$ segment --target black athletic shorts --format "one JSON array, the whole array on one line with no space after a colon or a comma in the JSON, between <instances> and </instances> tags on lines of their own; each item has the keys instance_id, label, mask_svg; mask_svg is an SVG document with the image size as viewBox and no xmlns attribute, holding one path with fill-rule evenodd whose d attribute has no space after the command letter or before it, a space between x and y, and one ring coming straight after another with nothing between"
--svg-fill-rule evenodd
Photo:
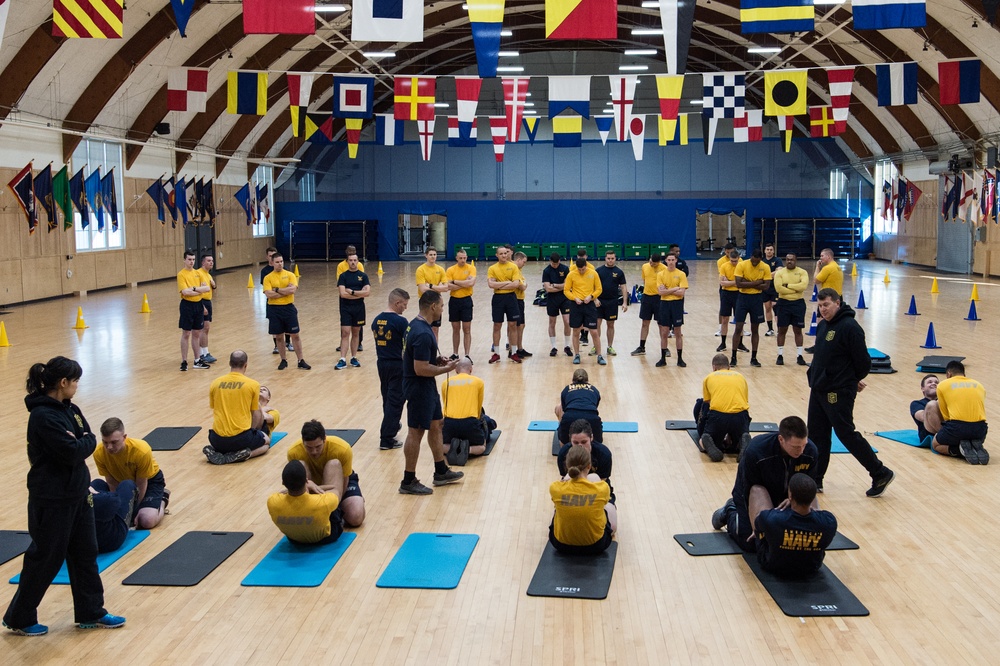
<instances>
[{"instance_id":1,"label":"black athletic shorts","mask_svg":"<svg viewBox=\"0 0 1000 666\"><path fill-rule=\"evenodd\" d=\"M983 421L979 422L967 422L954 420L942 421L941 429L936 433L935 437L938 443L946 445L950 447L957 447L961 441L966 440L981 439L985 439L988 429L987 422Z\"/></svg>"},{"instance_id":2,"label":"black athletic shorts","mask_svg":"<svg viewBox=\"0 0 1000 666\"><path fill-rule=\"evenodd\" d=\"M564 544L558 541L554 535L554 524L550 523L549 532L549 541L557 551L565 554L574 555L596 555L606 550L611 545L613 534L607 514L605 509L606 523L604 532L602 536L596 543L588 545L574 545Z\"/></svg>"},{"instance_id":3,"label":"black athletic shorts","mask_svg":"<svg viewBox=\"0 0 1000 666\"><path fill-rule=\"evenodd\" d=\"M268 331L270 335L293 334L298 334L300 329L297 317L297 310L293 303L284 305L272 305L271 308Z\"/></svg>"},{"instance_id":4,"label":"black athletic shorts","mask_svg":"<svg viewBox=\"0 0 1000 666\"><path fill-rule=\"evenodd\" d=\"M777 321L777 326L781 328L792 326L800 329L805 327L806 304L804 299L788 300L782 299L778 299L775 304L774 309Z\"/></svg>"},{"instance_id":5,"label":"black athletic shorts","mask_svg":"<svg viewBox=\"0 0 1000 666\"><path fill-rule=\"evenodd\" d=\"M733 315L735 311L739 292L735 291L720 290L719 294L720 302L719 317L729 317Z\"/></svg>"},{"instance_id":6,"label":"black athletic shorts","mask_svg":"<svg viewBox=\"0 0 1000 666\"><path fill-rule=\"evenodd\" d=\"M203 304L204 308L203 312L205 312L204 317L204 322L211 322L213 314L213 304L212 300L204 299L200 302Z\"/></svg>"},{"instance_id":7,"label":"black athletic shorts","mask_svg":"<svg viewBox=\"0 0 1000 666\"><path fill-rule=\"evenodd\" d=\"M179 328L185 331L202 330L204 326L204 311L202 301L193 302L181 299L179 309Z\"/></svg>"},{"instance_id":8,"label":"black athletic shorts","mask_svg":"<svg viewBox=\"0 0 1000 666\"><path fill-rule=\"evenodd\" d=\"M147 480L147 485L146 492L141 502L136 505L133 511L133 518L139 509L148 508L159 510L163 499L165 487L165 479L161 469L155 475Z\"/></svg>"},{"instance_id":9,"label":"black athletic shorts","mask_svg":"<svg viewBox=\"0 0 1000 666\"><path fill-rule=\"evenodd\" d=\"M522 326L525 324L525 312L526 310L525 299L521 299L517 299L519 312L520 314L519 325Z\"/></svg>"},{"instance_id":10,"label":"black athletic shorts","mask_svg":"<svg viewBox=\"0 0 1000 666\"><path fill-rule=\"evenodd\" d=\"M569 320L570 326L575 329L582 327L589 329L596 329L598 319L597 308L594 302L578 304L571 300Z\"/></svg>"},{"instance_id":11,"label":"black athletic shorts","mask_svg":"<svg viewBox=\"0 0 1000 666\"><path fill-rule=\"evenodd\" d=\"M759 324L764 322L765 318L763 307L763 298L762 294L750 294L740 293L738 297L735 311L734 320L738 323L743 322L748 314L750 315L750 324Z\"/></svg>"},{"instance_id":12,"label":"black athletic shorts","mask_svg":"<svg viewBox=\"0 0 1000 666\"><path fill-rule=\"evenodd\" d=\"M644 294L640 302L640 308L639 317L641 321L648 321L656 318L658 322L660 298L658 294Z\"/></svg>"},{"instance_id":13,"label":"black athletic shorts","mask_svg":"<svg viewBox=\"0 0 1000 666\"><path fill-rule=\"evenodd\" d=\"M407 394L407 427L429 430L432 422L443 419L440 397L436 390L418 390Z\"/></svg>"},{"instance_id":14,"label":"black athletic shorts","mask_svg":"<svg viewBox=\"0 0 1000 666\"><path fill-rule=\"evenodd\" d=\"M340 327L363 327L366 323L366 312L365 305L363 300L340 300Z\"/></svg>"},{"instance_id":15,"label":"black athletic shorts","mask_svg":"<svg viewBox=\"0 0 1000 666\"><path fill-rule=\"evenodd\" d=\"M492 317L493 323L503 323L505 319L509 322L513 322L520 323L521 319L520 307L515 294L511 292L509 293L494 293L492 300Z\"/></svg>"},{"instance_id":16,"label":"black athletic shorts","mask_svg":"<svg viewBox=\"0 0 1000 666\"><path fill-rule=\"evenodd\" d=\"M241 450L246 449L254 450L265 445L265 436L263 430L251 429L234 436L228 437L223 437L216 434L215 431L210 429L208 438L210 443L215 450L221 453L234 453Z\"/></svg>"},{"instance_id":17,"label":"black athletic shorts","mask_svg":"<svg viewBox=\"0 0 1000 666\"><path fill-rule=\"evenodd\" d=\"M614 321L618 319L619 305L617 299L613 298L605 299L601 298L601 304L597 309L597 314L599 319L609 321Z\"/></svg>"},{"instance_id":18,"label":"black athletic shorts","mask_svg":"<svg viewBox=\"0 0 1000 666\"><path fill-rule=\"evenodd\" d=\"M359 484L359 478L357 473L353 472L348 478L341 501L345 500L351 497L363 497Z\"/></svg>"},{"instance_id":19,"label":"black athletic shorts","mask_svg":"<svg viewBox=\"0 0 1000 666\"><path fill-rule=\"evenodd\" d=\"M445 418L443 425L443 440L445 444L450 444L453 439L469 440L470 445L484 445L486 442L486 435L480 418L472 417L461 419Z\"/></svg>"},{"instance_id":20,"label":"black athletic shorts","mask_svg":"<svg viewBox=\"0 0 1000 666\"><path fill-rule=\"evenodd\" d=\"M763 302L774 302L778 300L778 295L775 289L771 286L763 291Z\"/></svg>"},{"instance_id":21,"label":"black athletic shorts","mask_svg":"<svg viewBox=\"0 0 1000 666\"><path fill-rule=\"evenodd\" d=\"M469 322L473 321L473 314L474 306L472 296L465 297L450 297L448 304L448 314L449 322Z\"/></svg>"},{"instance_id":22,"label":"black athletic shorts","mask_svg":"<svg viewBox=\"0 0 1000 666\"><path fill-rule=\"evenodd\" d=\"M684 299L669 301L660 300L660 312L658 322L661 326L678 327L684 325Z\"/></svg>"},{"instance_id":23,"label":"black athletic shorts","mask_svg":"<svg viewBox=\"0 0 1000 666\"><path fill-rule=\"evenodd\" d=\"M737 452L742 434L748 433L751 420L747 410L736 413L724 413L713 410L709 410L705 420L704 433L710 435L718 448L727 452ZM727 434L730 440L728 445L725 441Z\"/></svg>"},{"instance_id":24,"label":"black athletic shorts","mask_svg":"<svg viewBox=\"0 0 1000 666\"><path fill-rule=\"evenodd\" d=\"M555 293L548 293L546 299L546 310L549 317L556 317L562 314L567 315L569 312L569 300L564 295Z\"/></svg>"},{"instance_id":25,"label":"black athletic shorts","mask_svg":"<svg viewBox=\"0 0 1000 666\"><path fill-rule=\"evenodd\" d=\"M326 545L337 541L344 531L343 513L339 506L330 514L331 534L321 540L314 542L300 542L287 537L289 542L299 545L310 546Z\"/></svg>"}]
</instances>

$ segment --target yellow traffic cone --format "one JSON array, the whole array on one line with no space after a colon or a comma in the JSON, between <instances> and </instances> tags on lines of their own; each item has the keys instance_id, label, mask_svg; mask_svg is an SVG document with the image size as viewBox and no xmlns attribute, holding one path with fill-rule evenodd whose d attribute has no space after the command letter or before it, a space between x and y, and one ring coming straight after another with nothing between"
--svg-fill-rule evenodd
<instances>
[{"instance_id":1,"label":"yellow traffic cone","mask_svg":"<svg viewBox=\"0 0 1000 666\"><path fill-rule=\"evenodd\" d=\"M248 275L248 280L247 287L248 289L252 289L255 287L254 286L253 278L252 273Z\"/></svg>"},{"instance_id":2,"label":"yellow traffic cone","mask_svg":"<svg viewBox=\"0 0 1000 666\"><path fill-rule=\"evenodd\" d=\"M970 298L971 301L979 301L978 289L976 284L973 284L972 290Z\"/></svg>"},{"instance_id":3,"label":"yellow traffic cone","mask_svg":"<svg viewBox=\"0 0 1000 666\"><path fill-rule=\"evenodd\" d=\"M5 327L4 322L0 321L0 347L10 347L11 343L9 341Z\"/></svg>"},{"instance_id":4,"label":"yellow traffic cone","mask_svg":"<svg viewBox=\"0 0 1000 666\"><path fill-rule=\"evenodd\" d=\"M144 293L143 302L139 313L152 313L149 305L148 298L146 293Z\"/></svg>"},{"instance_id":5,"label":"yellow traffic cone","mask_svg":"<svg viewBox=\"0 0 1000 666\"><path fill-rule=\"evenodd\" d=\"M937 278L934 278L932 283L932 287L930 293L933 294L940 294L939 289L938 282Z\"/></svg>"},{"instance_id":6,"label":"yellow traffic cone","mask_svg":"<svg viewBox=\"0 0 1000 666\"><path fill-rule=\"evenodd\" d=\"M377 275L382 275L384 272L383 268L382 263L380 260L378 263Z\"/></svg>"},{"instance_id":7,"label":"yellow traffic cone","mask_svg":"<svg viewBox=\"0 0 1000 666\"><path fill-rule=\"evenodd\" d=\"M886 270L885 275L883 282L887 285L890 284L890 280L888 270Z\"/></svg>"},{"instance_id":8,"label":"yellow traffic cone","mask_svg":"<svg viewBox=\"0 0 1000 666\"><path fill-rule=\"evenodd\" d=\"M855 261L852 265L851 277L858 277L858 274L856 262Z\"/></svg>"},{"instance_id":9,"label":"yellow traffic cone","mask_svg":"<svg viewBox=\"0 0 1000 666\"><path fill-rule=\"evenodd\" d=\"M294 268L294 274L296 277L300 277L301 276L300 274L298 265L296 264Z\"/></svg>"},{"instance_id":10,"label":"yellow traffic cone","mask_svg":"<svg viewBox=\"0 0 1000 666\"><path fill-rule=\"evenodd\" d=\"M76 322L73 328L79 330L88 328L85 323L82 311L82 307L78 307Z\"/></svg>"}]
</instances>

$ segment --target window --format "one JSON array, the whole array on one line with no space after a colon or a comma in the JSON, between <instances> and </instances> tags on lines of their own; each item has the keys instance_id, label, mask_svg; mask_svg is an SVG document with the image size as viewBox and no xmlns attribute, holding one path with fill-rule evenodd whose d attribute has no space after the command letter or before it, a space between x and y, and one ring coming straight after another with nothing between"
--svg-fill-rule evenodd
<instances>
[{"instance_id":1,"label":"window","mask_svg":"<svg viewBox=\"0 0 1000 666\"><path fill-rule=\"evenodd\" d=\"M896 206L899 195L899 172L895 165L890 162L880 162L875 164L874 222L874 234L897 234L898 222L896 212Z\"/></svg>"},{"instance_id":2,"label":"window","mask_svg":"<svg viewBox=\"0 0 1000 666\"><path fill-rule=\"evenodd\" d=\"M109 209L102 210L102 219L99 218L92 202L88 199L88 218L85 225L81 214L74 210L74 226L77 251L96 251L125 248L124 216L123 201L124 201L122 151L121 144L88 138L84 138L73 154L71 164L71 175L79 172L82 167L85 180L99 170L102 179L111 174L117 206L117 228L113 229L112 215ZM102 196L102 206L107 205Z\"/></svg>"},{"instance_id":3,"label":"window","mask_svg":"<svg viewBox=\"0 0 1000 666\"><path fill-rule=\"evenodd\" d=\"M847 176L841 169L833 169L830 173L830 182L829 199L840 199L845 198L847 185Z\"/></svg>"},{"instance_id":4,"label":"window","mask_svg":"<svg viewBox=\"0 0 1000 666\"><path fill-rule=\"evenodd\" d=\"M251 186L256 186L258 194L263 194L266 187L266 194L258 201L257 210L257 218L253 224L253 237L265 237L274 235L273 212L273 167L261 165L257 167L251 182Z\"/></svg>"},{"instance_id":5,"label":"window","mask_svg":"<svg viewBox=\"0 0 1000 666\"><path fill-rule=\"evenodd\" d=\"M299 190L299 202L313 202L316 200L315 183L315 175L310 172L304 172L301 177L298 184Z\"/></svg>"}]
</instances>

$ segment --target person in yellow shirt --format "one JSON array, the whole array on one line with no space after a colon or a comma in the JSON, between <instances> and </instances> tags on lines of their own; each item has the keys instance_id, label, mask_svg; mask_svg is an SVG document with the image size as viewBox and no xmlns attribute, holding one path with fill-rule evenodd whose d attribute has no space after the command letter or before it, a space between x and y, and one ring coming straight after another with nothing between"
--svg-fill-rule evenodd
<instances>
[{"instance_id":1,"label":"person in yellow shirt","mask_svg":"<svg viewBox=\"0 0 1000 666\"><path fill-rule=\"evenodd\" d=\"M832 289L843 297L843 272L834 256L833 250L829 248L824 248L821 252L816 264L813 275L813 280L819 290L826 288ZM814 353L814 345L803 350L808 353Z\"/></svg>"},{"instance_id":2,"label":"person in yellow shirt","mask_svg":"<svg viewBox=\"0 0 1000 666\"><path fill-rule=\"evenodd\" d=\"M365 519L365 501L360 490L358 473L353 469L353 450L346 441L336 436L328 435L322 423L317 420L311 420L302 425L301 438L292 444L287 453L288 461L299 461L305 468L308 479L324 492L333 492L338 496L344 523L351 527L359 527Z\"/></svg>"},{"instance_id":3,"label":"person in yellow shirt","mask_svg":"<svg viewBox=\"0 0 1000 666\"><path fill-rule=\"evenodd\" d=\"M151 448L144 440L128 438L122 420L113 416L103 423L100 430L102 446L95 448L94 459L99 474L104 476L104 484L92 487L100 491L106 490L115 491L121 482L128 481L135 483L137 495L130 521L139 529L151 529L160 523L169 502L170 492L166 489L164 476L152 454Z\"/></svg>"},{"instance_id":4,"label":"person in yellow shirt","mask_svg":"<svg viewBox=\"0 0 1000 666\"><path fill-rule=\"evenodd\" d=\"M701 447L713 462L722 462L725 453L742 453L750 441L749 427L750 423L747 382L741 374L731 369L726 354L720 353L712 358L712 372L704 378L702 388L702 399L696 407L696 412L700 412L699 431Z\"/></svg>"},{"instance_id":5,"label":"person in yellow shirt","mask_svg":"<svg viewBox=\"0 0 1000 666\"><path fill-rule=\"evenodd\" d=\"M335 277L339 280L340 276L349 269L349 263L347 258L338 263ZM359 254L355 245L348 245L345 249L345 257L349 257L353 254ZM362 327L358 334L358 352L363 352L363 345L364 327ZM364 272L364 263L358 262L357 270ZM335 348L338 352L342 351L342 345Z\"/></svg>"},{"instance_id":6,"label":"person in yellow shirt","mask_svg":"<svg viewBox=\"0 0 1000 666\"><path fill-rule=\"evenodd\" d=\"M337 489L325 491L307 478L306 469L299 461L289 461L282 470L282 480L285 490L270 495L267 501L268 512L276 527L293 543L301 545L322 545L335 542L343 533L344 523Z\"/></svg>"},{"instance_id":7,"label":"person in yellow shirt","mask_svg":"<svg viewBox=\"0 0 1000 666\"><path fill-rule=\"evenodd\" d=\"M650 257L648 263L643 264L641 268L641 275L643 283L642 296L640 301L639 316L641 323L639 346L631 352L632 356L646 355L645 346L651 320L655 318L659 324L660 300L658 288L658 274L666 268L661 262L661 254L653 253Z\"/></svg>"},{"instance_id":8,"label":"person in yellow shirt","mask_svg":"<svg viewBox=\"0 0 1000 666\"><path fill-rule=\"evenodd\" d=\"M444 268L436 263L437 255L436 249L432 246L425 251L425 263L420 265L416 270L416 282L418 290L418 295L422 295L425 291L432 290L443 294L451 291L451 286L446 277L446 272ZM438 337L441 324L440 319L431 323L434 334Z\"/></svg>"},{"instance_id":9,"label":"person in yellow shirt","mask_svg":"<svg viewBox=\"0 0 1000 666\"><path fill-rule=\"evenodd\" d=\"M589 262L588 252L584 246L577 249L577 258L583 258L586 262L587 269L596 270L595 266ZM585 328L581 330L580 339L581 344L585 347L588 343L588 329Z\"/></svg>"},{"instance_id":10,"label":"person in yellow shirt","mask_svg":"<svg viewBox=\"0 0 1000 666\"><path fill-rule=\"evenodd\" d=\"M456 263L448 268L444 273L451 290L448 305L448 316L453 330L453 350L452 361L458 358L460 343L464 335L464 350L466 358L470 358L471 348L471 324L473 320L473 293L477 275L475 266L468 263L468 256L466 250L460 249L456 254Z\"/></svg>"},{"instance_id":11,"label":"person in yellow shirt","mask_svg":"<svg viewBox=\"0 0 1000 666\"><path fill-rule=\"evenodd\" d=\"M213 428L209 430L208 437L210 444L202 449L210 464L219 465L245 461L250 458L266 454L269 450L270 436L262 429L263 419L259 402L260 384L246 376L248 357L243 350L235 350L229 357L230 372L213 381L209 389L209 405L213 412Z\"/></svg>"},{"instance_id":12,"label":"person in yellow shirt","mask_svg":"<svg viewBox=\"0 0 1000 666\"><path fill-rule=\"evenodd\" d=\"M572 446L566 455L567 474L561 480L551 483L549 491L554 507L553 519L549 527L549 542L559 552L575 555L597 555L610 546L617 528L617 509L610 501L610 487L596 474L591 473L591 454L584 446Z\"/></svg>"},{"instance_id":13,"label":"person in yellow shirt","mask_svg":"<svg viewBox=\"0 0 1000 666\"><path fill-rule=\"evenodd\" d=\"M573 330L573 345L574 353L573 364L580 364L581 360L579 351L581 342L580 331L584 326L591 331L594 346L599 350L601 349L597 310L600 305L599 297L602 292L601 281L595 270L589 267L586 259L578 256L576 260L576 268L567 275L564 287L564 294L570 302L570 325ZM599 353L597 359L599 365L607 365L604 356Z\"/></svg>"},{"instance_id":14,"label":"person in yellow shirt","mask_svg":"<svg viewBox=\"0 0 1000 666\"><path fill-rule=\"evenodd\" d=\"M180 371L188 371L187 350L189 345L194 357L193 367L197 369L208 369L209 365L201 359L199 350L200 332L204 326L204 308L201 302L204 294L211 291L211 287L204 279L201 273L194 269L195 261L195 252L187 250L183 256L185 266L177 275L177 286L181 299L179 309L179 327L182 331L180 345L182 362L180 366Z\"/></svg>"},{"instance_id":15,"label":"person in yellow shirt","mask_svg":"<svg viewBox=\"0 0 1000 666\"><path fill-rule=\"evenodd\" d=\"M201 267L197 270L205 283L210 286L209 290L203 293L201 302L203 306L204 324L199 338L200 352L200 360L207 364L215 363L217 359L210 354L208 347L208 337L213 317L213 294L217 287L211 272L214 267L214 257L210 255L202 256Z\"/></svg>"},{"instance_id":16,"label":"person in yellow shirt","mask_svg":"<svg viewBox=\"0 0 1000 666\"><path fill-rule=\"evenodd\" d=\"M734 249L721 258L718 264L720 289L719 294L720 303L719 314L719 328L721 340L715 352L723 352L727 350L727 341L729 321L735 313L739 292L735 278L735 270L740 261L738 252ZM739 344L743 351L747 351L741 340Z\"/></svg>"},{"instance_id":17,"label":"person in yellow shirt","mask_svg":"<svg viewBox=\"0 0 1000 666\"><path fill-rule=\"evenodd\" d=\"M989 453L982 447L988 431L985 410L985 389L980 382L966 377L964 365L959 361L950 361L946 367L946 379L937 384L937 403L942 422L939 430L934 435L931 445L933 451L940 454L963 458L969 463L975 465L984 465L989 463Z\"/></svg>"},{"instance_id":18,"label":"person in yellow shirt","mask_svg":"<svg viewBox=\"0 0 1000 666\"><path fill-rule=\"evenodd\" d=\"M745 319L749 313L751 330L751 353L750 366L761 367L757 357L759 338L759 325L764 322L763 293L772 278L769 266L762 260L763 254L760 249L754 249L751 254L751 258L743 261L738 264L734 273L736 284L739 290L735 313L735 327L732 343L732 356L729 364L734 367L737 363L737 350L741 342Z\"/></svg>"},{"instance_id":19,"label":"person in yellow shirt","mask_svg":"<svg viewBox=\"0 0 1000 666\"><path fill-rule=\"evenodd\" d=\"M729 263L731 250L732 251L736 249L735 243L727 242L723 249L719 258L717 261L717 269L720 273L724 264ZM723 332L723 322L720 318L720 325L715 334L715 337L722 337L725 342L726 335ZM724 323L728 326L728 315ZM721 297L722 287L720 283L720 299Z\"/></svg>"},{"instance_id":20,"label":"person in yellow shirt","mask_svg":"<svg viewBox=\"0 0 1000 666\"><path fill-rule=\"evenodd\" d=\"M784 365L783 353L785 340L789 326L793 327L793 333L797 351L797 365L805 366L803 343L803 329L805 325L806 304L804 294L809 282L809 276L805 269L797 266L797 257L793 252L786 255L784 266L778 269L773 277L772 283L778 295L774 308L777 320L777 365Z\"/></svg>"},{"instance_id":21,"label":"person in yellow shirt","mask_svg":"<svg viewBox=\"0 0 1000 666\"><path fill-rule=\"evenodd\" d=\"M284 269L283 255L275 253L272 258L274 270L264 278L263 287L270 308L269 333L275 336L286 334L290 336L300 369L308 370L312 368L304 361L297 311L294 302L298 281L294 274ZM278 348L281 360L278 366L278 371L287 368L286 349L279 344Z\"/></svg>"},{"instance_id":22,"label":"person in yellow shirt","mask_svg":"<svg viewBox=\"0 0 1000 666\"><path fill-rule=\"evenodd\" d=\"M659 326L661 349L661 359L656 363L656 367L666 367L666 357L669 350L668 345L669 336L672 329L676 342L678 367L686 367L683 357L683 337L682 328L684 320L684 296L688 288L687 276L677 268L677 257L671 254L666 257L666 269L659 272L657 276L657 287L660 300Z\"/></svg>"},{"instance_id":23,"label":"person in yellow shirt","mask_svg":"<svg viewBox=\"0 0 1000 666\"><path fill-rule=\"evenodd\" d=\"M443 410L443 437L445 454L449 454L449 462L456 463L452 458L451 446L454 440L464 440L469 442L468 455L479 456L485 453L486 443L496 426L496 422L485 414L483 405L484 401L485 385L482 379L473 375L473 366L470 360L464 358L457 361L455 376L451 376L441 385L441 391ZM459 458L464 458L464 452L458 452Z\"/></svg>"},{"instance_id":24,"label":"person in yellow shirt","mask_svg":"<svg viewBox=\"0 0 1000 666\"><path fill-rule=\"evenodd\" d=\"M280 422L280 412L270 404L271 398L271 394L270 390L267 386L261 385L259 392L259 406L261 410L262 418L262 422L261 429L269 436L275 431Z\"/></svg>"},{"instance_id":25,"label":"person in yellow shirt","mask_svg":"<svg viewBox=\"0 0 1000 666\"><path fill-rule=\"evenodd\" d=\"M520 317L517 327L517 345L518 355L522 360L534 355L527 351L523 345L523 335L526 319L525 296L527 287L526 280L523 273L523 269L527 261L527 255L522 252L516 252L513 256L513 260L521 275L518 288L514 291L518 302Z\"/></svg>"},{"instance_id":26,"label":"person in yellow shirt","mask_svg":"<svg viewBox=\"0 0 1000 666\"><path fill-rule=\"evenodd\" d=\"M511 260L512 252L510 248L502 246L497 249L498 261L489 267L487 284L494 292L492 299L492 315L493 325L492 348L493 353L489 361L490 365L501 360L498 350L502 325L506 317L508 332L508 340L517 340L517 326L521 316L515 293L519 285L521 277L519 269ZM512 345L510 360L516 363L521 363L521 359L516 350Z\"/></svg>"}]
</instances>

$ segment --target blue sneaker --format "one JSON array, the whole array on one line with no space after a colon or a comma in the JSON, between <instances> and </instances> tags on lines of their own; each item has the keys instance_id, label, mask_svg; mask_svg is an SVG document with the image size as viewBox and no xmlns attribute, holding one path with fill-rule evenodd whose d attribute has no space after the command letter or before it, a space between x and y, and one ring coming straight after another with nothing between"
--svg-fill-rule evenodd
<instances>
[{"instance_id":1,"label":"blue sneaker","mask_svg":"<svg viewBox=\"0 0 1000 666\"><path fill-rule=\"evenodd\" d=\"M607 365L607 362L603 355L598 355L597 360L598 364L604 366L602 365Z\"/></svg>"},{"instance_id":2,"label":"blue sneaker","mask_svg":"<svg viewBox=\"0 0 1000 666\"><path fill-rule=\"evenodd\" d=\"M353 356L350 361L350 365L353 367L360 368L361 366L360 362L355 358Z\"/></svg>"},{"instance_id":3,"label":"blue sneaker","mask_svg":"<svg viewBox=\"0 0 1000 666\"><path fill-rule=\"evenodd\" d=\"M573 359L572 363L578 366L581 362L580 355L576 354Z\"/></svg>"},{"instance_id":4,"label":"blue sneaker","mask_svg":"<svg viewBox=\"0 0 1000 666\"><path fill-rule=\"evenodd\" d=\"M110 614L106 614L96 621L84 623L78 623L78 627L82 629L103 628L112 629L121 627L125 625L126 621L125 617Z\"/></svg>"},{"instance_id":5,"label":"blue sneaker","mask_svg":"<svg viewBox=\"0 0 1000 666\"><path fill-rule=\"evenodd\" d=\"M339 370L346 369L347 365L346 360L342 358L341 358L336 365L334 369Z\"/></svg>"},{"instance_id":6,"label":"blue sneaker","mask_svg":"<svg viewBox=\"0 0 1000 666\"><path fill-rule=\"evenodd\" d=\"M48 627L37 623L24 628L15 628L10 626L3 622L3 627L17 635L33 637L34 636L41 636L48 633Z\"/></svg>"}]
</instances>

